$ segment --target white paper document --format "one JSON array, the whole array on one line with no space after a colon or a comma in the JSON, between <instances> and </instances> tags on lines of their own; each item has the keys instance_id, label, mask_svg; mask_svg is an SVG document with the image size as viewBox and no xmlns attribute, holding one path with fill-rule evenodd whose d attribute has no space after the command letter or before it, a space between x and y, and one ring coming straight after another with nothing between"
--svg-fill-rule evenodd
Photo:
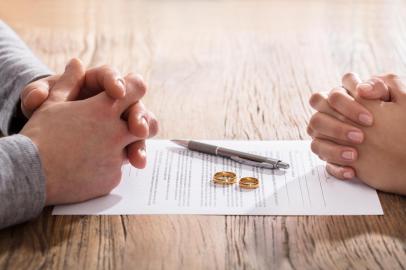
<instances>
[{"instance_id":1,"label":"white paper document","mask_svg":"<svg viewBox=\"0 0 406 270\"><path fill-rule=\"evenodd\" d=\"M340 181L325 173L324 162L310 152L310 141L207 141L208 143L260 155L277 158L290 164L289 170L273 170L243 165L229 159L200 153L188 150L165 140L149 140L147 144L148 163L146 169L139 170L127 165L123 167L123 175L121 183L109 195L77 204L58 206L54 208L53 215L121 215L144 214L199 214L222 215L382 215L383 211L376 191L357 180L349 181ZM238 178L252 176L259 179L261 187L251 190L241 189L238 184L224 186L212 183L213 174L219 171L231 171L236 173Z\"/></svg>"}]
</instances>

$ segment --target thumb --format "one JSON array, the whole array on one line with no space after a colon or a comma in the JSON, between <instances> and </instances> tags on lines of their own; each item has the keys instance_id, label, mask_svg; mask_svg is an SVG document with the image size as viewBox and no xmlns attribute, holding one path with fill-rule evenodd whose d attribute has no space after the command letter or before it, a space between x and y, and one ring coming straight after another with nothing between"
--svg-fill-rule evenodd
<instances>
[{"instance_id":1,"label":"thumb","mask_svg":"<svg viewBox=\"0 0 406 270\"><path fill-rule=\"evenodd\" d=\"M361 83L357 85L357 91L360 97L367 99L375 100L390 101L391 97L390 92L388 87L385 83L384 81L377 77L374 77L369 80L365 82Z\"/></svg>"},{"instance_id":2,"label":"thumb","mask_svg":"<svg viewBox=\"0 0 406 270\"><path fill-rule=\"evenodd\" d=\"M387 75L379 76L379 77L387 86L389 90L391 98L391 101L396 103L396 102L400 100L405 101L406 95L406 86L403 82L400 77L394 74L385 74Z\"/></svg>"},{"instance_id":3,"label":"thumb","mask_svg":"<svg viewBox=\"0 0 406 270\"><path fill-rule=\"evenodd\" d=\"M49 91L52 86L51 86L48 79L42 79L31 83L26 86L23 90L21 94L21 109L23 113L27 118L31 117L32 113L44 103L48 97Z\"/></svg>"},{"instance_id":4,"label":"thumb","mask_svg":"<svg viewBox=\"0 0 406 270\"><path fill-rule=\"evenodd\" d=\"M79 59L73 57L66 66L65 71L61 76L59 80L55 83L54 87L51 89L47 103L69 101L76 99L78 95L84 80L85 71L83 65Z\"/></svg>"}]
</instances>

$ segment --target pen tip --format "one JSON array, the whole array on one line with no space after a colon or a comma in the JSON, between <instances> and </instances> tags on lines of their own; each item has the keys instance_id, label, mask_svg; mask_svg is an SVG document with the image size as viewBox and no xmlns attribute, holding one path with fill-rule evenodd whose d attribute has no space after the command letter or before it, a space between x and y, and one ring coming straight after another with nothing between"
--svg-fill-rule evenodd
<instances>
[{"instance_id":1,"label":"pen tip","mask_svg":"<svg viewBox=\"0 0 406 270\"><path fill-rule=\"evenodd\" d=\"M277 164L278 168L289 169L290 166L288 166L290 165L284 162L280 162Z\"/></svg>"},{"instance_id":2,"label":"pen tip","mask_svg":"<svg viewBox=\"0 0 406 270\"><path fill-rule=\"evenodd\" d=\"M188 147L188 141L186 140L182 140L175 139L171 140L171 141L176 144L184 147Z\"/></svg>"}]
</instances>

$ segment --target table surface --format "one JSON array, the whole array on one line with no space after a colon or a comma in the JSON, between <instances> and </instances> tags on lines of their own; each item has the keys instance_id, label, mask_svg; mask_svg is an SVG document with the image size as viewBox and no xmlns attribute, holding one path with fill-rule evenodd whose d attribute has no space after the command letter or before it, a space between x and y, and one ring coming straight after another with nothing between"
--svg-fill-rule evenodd
<instances>
[{"instance_id":1,"label":"table surface","mask_svg":"<svg viewBox=\"0 0 406 270\"><path fill-rule=\"evenodd\" d=\"M340 76L347 71L357 71L365 78L372 74L388 71L406 74L406 3L402 1L197 1L19 1L0 1L0 17L14 28L44 62L60 73L69 58L77 55L89 66L110 63L124 72L135 71L142 74L150 87L144 103L159 117L162 127L158 138L230 139L307 139L306 124L312 112L307 101L312 92L330 89L340 83ZM406 268L406 197L379 193L385 216L197 216L193 215L87 216L51 216L51 209L46 209L40 217L30 222L0 231L0 268L29 269L162 269L267 269L279 267L285 269Z\"/></svg>"}]
</instances>

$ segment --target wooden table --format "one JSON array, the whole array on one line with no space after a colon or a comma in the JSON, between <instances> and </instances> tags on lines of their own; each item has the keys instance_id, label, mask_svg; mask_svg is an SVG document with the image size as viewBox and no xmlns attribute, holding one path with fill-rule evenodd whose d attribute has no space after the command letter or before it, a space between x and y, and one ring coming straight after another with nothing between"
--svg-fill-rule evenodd
<instances>
[{"instance_id":1,"label":"wooden table","mask_svg":"<svg viewBox=\"0 0 406 270\"><path fill-rule=\"evenodd\" d=\"M141 73L149 84L149 92L144 101L160 119L162 129L158 138L231 139L308 139L305 127L312 112L307 100L313 91L327 90L339 84L341 74L347 71L357 71L364 77L388 70L406 75L406 5L404 1L148 1L0 1L0 17L14 27L31 48L55 71L61 72L70 57L79 56L89 67L105 63L114 65L124 72L135 71ZM264 216L76 216L52 217L48 208L37 220L0 231L0 268L21 269L282 269L367 269L393 269L406 267L406 197L379 193L385 216L312 216L304 217Z\"/></svg>"}]
</instances>

